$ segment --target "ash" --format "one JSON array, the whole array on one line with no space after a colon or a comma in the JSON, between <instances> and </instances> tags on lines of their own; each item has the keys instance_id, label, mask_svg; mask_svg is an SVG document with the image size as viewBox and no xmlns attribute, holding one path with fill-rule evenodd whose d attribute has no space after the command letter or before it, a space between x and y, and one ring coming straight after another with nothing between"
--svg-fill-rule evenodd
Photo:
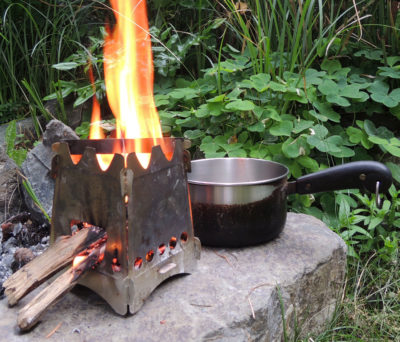
<instances>
[{"instance_id":1,"label":"ash","mask_svg":"<svg viewBox=\"0 0 400 342\"><path fill-rule=\"evenodd\" d=\"M20 268L47 249L49 245L49 225L36 223L31 217L29 213L23 212L9 219L1 224L0 235L0 299L4 298L4 289L2 285L6 279Z\"/></svg>"}]
</instances>

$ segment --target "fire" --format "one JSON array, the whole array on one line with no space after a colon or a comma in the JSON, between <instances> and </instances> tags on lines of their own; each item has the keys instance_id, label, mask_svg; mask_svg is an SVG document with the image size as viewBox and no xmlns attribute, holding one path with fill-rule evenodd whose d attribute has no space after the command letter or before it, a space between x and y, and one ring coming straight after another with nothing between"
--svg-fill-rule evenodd
<instances>
[{"instance_id":1,"label":"fire","mask_svg":"<svg viewBox=\"0 0 400 342\"><path fill-rule=\"evenodd\" d=\"M74 269L76 267L88 257L86 256L76 256L73 261L73 265Z\"/></svg>"},{"instance_id":2,"label":"fire","mask_svg":"<svg viewBox=\"0 0 400 342\"><path fill-rule=\"evenodd\" d=\"M151 46L147 16L146 1L140 0L110 0L116 19L116 24L113 30L109 29L104 48L104 65L107 100L116 119L116 138L123 139L152 138L162 138L162 132L158 114L155 106L153 94L153 81L154 75ZM105 138L99 123L100 119L100 106L95 98L93 105L92 122L89 139L101 139ZM138 153L137 156L143 167L147 167L150 160L150 153ZM107 168L111 161L112 155L98 157L99 163L103 170Z\"/></svg>"}]
</instances>

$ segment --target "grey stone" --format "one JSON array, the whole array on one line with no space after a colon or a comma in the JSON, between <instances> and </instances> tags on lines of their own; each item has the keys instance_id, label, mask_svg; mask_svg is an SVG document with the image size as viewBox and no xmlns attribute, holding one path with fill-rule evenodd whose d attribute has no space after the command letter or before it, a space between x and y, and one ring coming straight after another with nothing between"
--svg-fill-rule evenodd
<instances>
[{"instance_id":1,"label":"grey stone","mask_svg":"<svg viewBox=\"0 0 400 342\"><path fill-rule=\"evenodd\" d=\"M51 147L52 143L58 142L64 139L72 140L76 139L80 139L79 138L75 132L68 126L57 120L51 120L47 125L43 137L43 144L46 146Z\"/></svg>"},{"instance_id":2,"label":"grey stone","mask_svg":"<svg viewBox=\"0 0 400 342\"><path fill-rule=\"evenodd\" d=\"M3 339L9 341L40 341L57 326L62 323L53 336L54 340L75 341L130 341L147 342L164 340L177 341L266 341L281 341L283 337L282 302L287 334L292 336L296 322L303 335L324 329L324 323L332 317L335 304L340 298L345 277L346 261L346 244L319 220L309 216L289 213L286 226L280 237L269 243L254 247L227 250L204 248L196 271L191 275L175 277L165 282L151 294L140 311L133 316L121 317L114 313L107 303L89 290L82 288L76 289L44 314L41 322L31 333L19 334L16 325L17 311L32 299L37 292L32 293L15 308L8 308L6 300L0 301L0 333Z\"/></svg>"},{"instance_id":3,"label":"grey stone","mask_svg":"<svg viewBox=\"0 0 400 342\"><path fill-rule=\"evenodd\" d=\"M22 165L22 169L23 173L31 185L33 190L47 214L51 217L53 197L54 193L54 180L50 177L51 166L51 162L54 154L51 149L52 144L63 139L79 139L73 130L58 120L52 120L47 124L43 137L43 143L39 143L36 147L29 152L26 159ZM40 222L45 222L47 221L43 213L34 202L30 195L29 195L24 188L24 194L25 202L34 219Z\"/></svg>"}]
</instances>

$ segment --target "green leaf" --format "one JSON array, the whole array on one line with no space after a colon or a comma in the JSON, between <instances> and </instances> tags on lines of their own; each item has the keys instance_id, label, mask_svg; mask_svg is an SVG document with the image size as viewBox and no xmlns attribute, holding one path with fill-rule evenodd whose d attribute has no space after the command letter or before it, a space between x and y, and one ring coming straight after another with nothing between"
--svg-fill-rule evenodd
<instances>
[{"instance_id":1,"label":"green leaf","mask_svg":"<svg viewBox=\"0 0 400 342\"><path fill-rule=\"evenodd\" d=\"M202 104L196 111L195 109L195 113L194 113L197 118L203 118L211 116L208 108L208 104Z\"/></svg>"},{"instance_id":2,"label":"green leaf","mask_svg":"<svg viewBox=\"0 0 400 342\"><path fill-rule=\"evenodd\" d=\"M156 107L159 107L164 105L168 105L169 103L169 96L167 95L162 94L158 94L154 96L155 104Z\"/></svg>"},{"instance_id":3,"label":"green leaf","mask_svg":"<svg viewBox=\"0 0 400 342\"><path fill-rule=\"evenodd\" d=\"M293 132L296 134L297 134L307 129L308 129L314 125L314 122L312 121L305 120L299 119L301 120L295 121Z\"/></svg>"},{"instance_id":4,"label":"green leaf","mask_svg":"<svg viewBox=\"0 0 400 342\"><path fill-rule=\"evenodd\" d=\"M254 109L255 107L254 103L248 100L236 100L234 101L229 103L224 107L227 109L235 111L249 111Z\"/></svg>"},{"instance_id":5,"label":"green leaf","mask_svg":"<svg viewBox=\"0 0 400 342\"><path fill-rule=\"evenodd\" d=\"M326 97L327 101L333 104L335 104L339 106L346 107L350 106L351 105L349 101L345 98L341 96L332 94L334 95L327 95Z\"/></svg>"},{"instance_id":6,"label":"green leaf","mask_svg":"<svg viewBox=\"0 0 400 342\"><path fill-rule=\"evenodd\" d=\"M331 60L325 59L321 65L321 69L326 71L331 75L337 71L339 71L343 68L338 60Z\"/></svg>"},{"instance_id":7,"label":"green leaf","mask_svg":"<svg viewBox=\"0 0 400 342\"><path fill-rule=\"evenodd\" d=\"M295 139L294 139L290 137L283 143L282 147L282 151L285 156L293 159L303 155L306 153L306 149L308 148L306 139L303 137L299 137Z\"/></svg>"},{"instance_id":8,"label":"green leaf","mask_svg":"<svg viewBox=\"0 0 400 342\"><path fill-rule=\"evenodd\" d=\"M271 76L269 74L261 73L260 74L252 75L250 78L253 84L253 86L258 92L262 92L268 89L270 80L271 80Z\"/></svg>"},{"instance_id":9,"label":"green leaf","mask_svg":"<svg viewBox=\"0 0 400 342\"><path fill-rule=\"evenodd\" d=\"M5 135L6 149L7 154L11 157L10 155L15 148L16 132L16 121L14 120L12 120L8 125L6 129Z\"/></svg>"},{"instance_id":10,"label":"green leaf","mask_svg":"<svg viewBox=\"0 0 400 342\"><path fill-rule=\"evenodd\" d=\"M379 61L381 60L383 55L383 51L378 49L364 49L354 53L354 56L359 57L363 56L368 59L371 60L375 61Z\"/></svg>"},{"instance_id":11,"label":"green leaf","mask_svg":"<svg viewBox=\"0 0 400 342\"><path fill-rule=\"evenodd\" d=\"M293 129L293 122L291 121L285 120L283 121L274 123L272 127L270 129L270 134L274 135L275 136L291 136L291 133Z\"/></svg>"},{"instance_id":12,"label":"green leaf","mask_svg":"<svg viewBox=\"0 0 400 342\"><path fill-rule=\"evenodd\" d=\"M400 166L397 164L391 162L387 162L386 165L390 170L394 179L398 182L400 182Z\"/></svg>"},{"instance_id":13,"label":"green leaf","mask_svg":"<svg viewBox=\"0 0 400 342\"><path fill-rule=\"evenodd\" d=\"M308 86L311 85L318 85L322 83L323 79L323 78L326 74L326 72L324 71L318 71L314 69L310 68L311 69L307 69L305 74L307 87Z\"/></svg>"},{"instance_id":14,"label":"green leaf","mask_svg":"<svg viewBox=\"0 0 400 342\"><path fill-rule=\"evenodd\" d=\"M228 152L228 156L231 157L242 158L246 158L247 156L247 154L245 150L241 149L236 149L238 150L235 150Z\"/></svg>"},{"instance_id":15,"label":"green leaf","mask_svg":"<svg viewBox=\"0 0 400 342\"><path fill-rule=\"evenodd\" d=\"M265 128L265 125L261 122L257 122L257 123L252 125L247 128L248 131L253 132L264 132Z\"/></svg>"},{"instance_id":16,"label":"green leaf","mask_svg":"<svg viewBox=\"0 0 400 342\"><path fill-rule=\"evenodd\" d=\"M189 130L185 131L184 136L187 139L191 140L195 140L203 137L205 134L202 130L198 129L194 130Z\"/></svg>"},{"instance_id":17,"label":"green leaf","mask_svg":"<svg viewBox=\"0 0 400 342\"><path fill-rule=\"evenodd\" d=\"M316 137L320 139L321 139L325 138L328 134L329 131L328 130L325 126L318 124L313 127L313 131L315 136Z\"/></svg>"},{"instance_id":18,"label":"green leaf","mask_svg":"<svg viewBox=\"0 0 400 342\"><path fill-rule=\"evenodd\" d=\"M182 99L189 100L195 98L196 98L199 96L197 90L190 88L178 88L169 93L169 96L175 99Z\"/></svg>"},{"instance_id":19,"label":"green leaf","mask_svg":"<svg viewBox=\"0 0 400 342\"><path fill-rule=\"evenodd\" d=\"M329 103L325 102L323 103L315 101L313 104L316 109L317 109L319 113L313 110L309 112L311 115L324 122L328 121L329 120L335 122L340 122L340 115L332 109L332 107Z\"/></svg>"},{"instance_id":20,"label":"green leaf","mask_svg":"<svg viewBox=\"0 0 400 342\"><path fill-rule=\"evenodd\" d=\"M214 116L218 116L222 114L224 107L224 103L220 102L211 102L207 104L207 107L210 115Z\"/></svg>"},{"instance_id":21,"label":"green leaf","mask_svg":"<svg viewBox=\"0 0 400 342\"><path fill-rule=\"evenodd\" d=\"M384 76L395 79L400 79L400 69L397 67L378 67L379 71L380 70L379 74L382 76Z\"/></svg>"},{"instance_id":22,"label":"green leaf","mask_svg":"<svg viewBox=\"0 0 400 342\"><path fill-rule=\"evenodd\" d=\"M270 89L274 90L272 91L282 92L286 92L287 90L287 86L284 85L273 81L272 80L269 84Z\"/></svg>"},{"instance_id":23,"label":"green leaf","mask_svg":"<svg viewBox=\"0 0 400 342\"><path fill-rule=\"evenodd\" d=\"M80 65L82 65L75 62L62 62L64 63L60 63L52 65L52 68L59 70L69 70L74 69Z\"/></svg>"},{"instance_id":24,"label":"green leaf","mask_svg":"<svg viewBox=\"0 0 400 342\"><path fill-rule=\"evenodd\" d=\"M265 109L262 114L261 118L264 119L269 118L275 121L282 121L282 117L279 114L278 110L273 106L266 106Z\"/></svg>"},{"instance_id":25,"label":"green leaf","mask_svg":"<svg viewBox=\"0 0 400 342\"><path fill-rule=\"evenodd\" d=\"M337 83L330 79L324 79L322 83L318 86L318 90L323 94L326 95L338 95L340 91L340 89Z\"/></svg>"},{"instance_id":26,"label":"green leaf","mask_svg":"<svg viewBox=\"0 0 400 342\"><path fill-rule=\"evenodd\" d=\"M222 94L207 100L207 102L212 103L219 103L224 101L226 95L224 94Z\"/></svg>"},{"instance_id":27,"label":"green leaf","mask_svg":"<svg viewBox=\"0 0 400 342\"><path fill-rule=\"evenodd\" d=\"M301 156L296 159L296 160L300 165L310 170L311 172L315 172L319 170L319 166L317 161L313 159L308 156Z\"/></svg>"}]
</instances>

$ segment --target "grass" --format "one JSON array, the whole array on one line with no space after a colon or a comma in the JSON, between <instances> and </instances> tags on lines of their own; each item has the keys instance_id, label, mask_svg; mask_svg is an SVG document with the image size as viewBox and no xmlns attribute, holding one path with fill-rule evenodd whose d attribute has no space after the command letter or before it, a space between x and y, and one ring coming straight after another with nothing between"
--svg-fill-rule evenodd
<instances>
[{"instance_id":1,"label":"grass","mask_svg":"<svg viewBox=\"0 0 400 342\"><path fill-rule=\"evenodd\" d=\"M61 3L55 0L44 1L22 0L15 1L3 0L0 5L0 96L0 122L5 122L24 115L29 111L34 118L37 112L48 116L40 100L47 94L53 92L52 86L60 77L59 71L50 67L73 53L80 44L84 43L84 38L91 29L97 29L95 23L97 13L94 7L95 2L80 0L65 1ZM92 18L92 23L88 22L88 18Z\"/></svg>"},{"instance_id":2,"label":"grass","mask_svg":"<svg viewBox=\"0 0 400 342\"><path fill-rule=\"evenodd\" d=\"M323 333L317 336L310 336L302 341L319 341L323 342L328 341L400 341L400 268L398 255L391 260L385 261L374 253L367 258L359 261L353 258L348 260L348 273L345 286L345 295L339 304L334 318L328 325Z\"/></svg>"}]
</instances>

